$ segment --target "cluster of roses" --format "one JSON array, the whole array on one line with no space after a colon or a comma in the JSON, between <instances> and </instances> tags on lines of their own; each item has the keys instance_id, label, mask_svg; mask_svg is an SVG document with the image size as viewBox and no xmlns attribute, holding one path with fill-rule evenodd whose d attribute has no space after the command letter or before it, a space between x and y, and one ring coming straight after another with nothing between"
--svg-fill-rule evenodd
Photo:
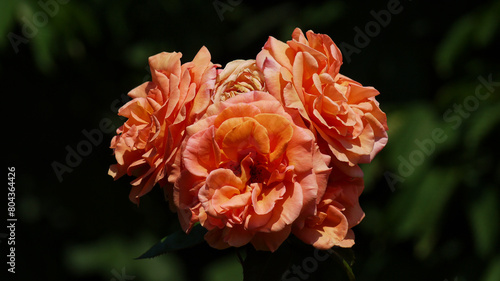
<instances>
[{"instance_id":1,"label":"cluster of roses","mask_svg":"<svg viewBox=\"0 0 500 281\"><path fill-rule=\"evenodd\" d=\"M368 163L387 143L387 119L374 97L380 93L372 87L366 87L338 72L342 62L342 54L329 36L308 31L305 36L298 27L292 34L292 40L285 43L270 37L255 60L238 60L230 62L223 69L212 63L209 51L204 46L191 62L181 64L181 53L161 53L149 58L152 80L133 89L129 94L132 99L119 110L119 114L129 119L118 130L111 143L117 163L110 167L109 174L116 179L126 174L137 178L131 182L130 200L136 203L158 183L163 189L172 209L177 212L182 227L188 234L194 224L199 223L208 230L204 239L214 248L238 247L250 243L258 250L276 250L290 234L319 249L327 249L333 246L349 247L354 244L354 235L351 229L363 219L364 214L357 201L365 185L359 163Z\"/></svg>"}]
</instances>

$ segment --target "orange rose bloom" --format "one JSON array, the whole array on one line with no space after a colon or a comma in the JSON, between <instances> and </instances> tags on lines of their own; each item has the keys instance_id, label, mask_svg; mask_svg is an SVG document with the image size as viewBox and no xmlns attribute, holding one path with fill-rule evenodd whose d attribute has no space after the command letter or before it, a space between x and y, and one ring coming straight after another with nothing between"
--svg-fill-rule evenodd
<instances>
[{"instance_id":1,"label":"orange rose bloom","mask_svg":"<svg viewBox=\"0 0 500 281\"><path fill-rule=\"evenodd\" d=\"M312 134L309 130L296 126L278 101L266 92L253 91L239 94L223 102L213 104L205 117L187 128L187 135L182 147L181 163L183 171L175 183L173 196L182 228L187 232L198 222L209 230L205 237L210 246L221 249L231 246L239 247L251 242L257 250L276 250L291 232L293 224L304 225L310 216L314 216L317 202L324 195L331 168L326 167L331 158L320 153Z\"/></svg>"},{"instance_id":2,"label":"orange rose bloom","mask_svg":"<svg viewBox=\"0 0 500 281\"><path fill-rule=\"evenodd\" d=\"M149 192L155 184L165 185L170 173L175 178L177 168L174 164L181 144L185 134L185 128L197 120L205 113L210 101L210 93L215 83L217 65L210 62L210 52L203 46L191 63L180 64L181 53L161 53L149 58L149 63L153 82L147 82L134 89L128 94L132 99L119 110L119 115L129 118L118 130L116 135L111 142L112 147L118 164L111 165L108 172L115 180L126 174L138 177L131 182L132 188L129 197L132 202L138 204L139 198Z\"/></svg>"},{"instance_id":3,"label":"orange rose bloom","mask_svg":"<svg viewBox=\"0 0 500 281\"><path fill-rule=\"evenodd\" d=\"M380 109L375 97L379 92L372 87L366 87L355 81L338 73L342 62L341 53L330 37L308 31L305 37L300 29L296 28L292 35L292 40L284 43L274 38L270 37L257 57L257 64L264 74L267 90L282 103L288 112L298 112L307 126L314 132L323 151L329 153L334 159L333 163L350 176L359 177L363 174L357 163L369 163L373 158L387 143L387 123L385 114Z\"/></svg>"}]
</instances>

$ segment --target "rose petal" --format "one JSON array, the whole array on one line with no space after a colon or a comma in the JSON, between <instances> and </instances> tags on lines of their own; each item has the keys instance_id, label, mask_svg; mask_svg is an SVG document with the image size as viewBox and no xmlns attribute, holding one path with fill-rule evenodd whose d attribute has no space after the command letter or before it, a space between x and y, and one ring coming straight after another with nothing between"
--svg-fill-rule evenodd
<instances>
[{"instance_id":1,"label":"rose petal","mask_svg":"<svg viewBox=\"0 0 500 281\"><path fill-rule=\"evenodd\" d=\"M261 183L257 184L252 184L253 188L251 197L253 209L257 215L263 215L268 213L272 211L277 201L283 198L283 196L286 191L284 184L282 183L272 187L263 186Z\"/></svg>"},{"instance_id":2,"label":"rose petal","mask_svg":"<svg viewBox=\"0 0 500 281\"><path fill-rule=\"evenodd\" d=\"M212 125L209 130L199 132L193 135L186 144L184 155L184 163L186 167L193 175L200 176L207 176L210 169L215 169L216 167L213 163L213 159L220 159L220 150L214 139L215 135L214 128Z\"/></svg>"},{"instance_id":3,"label":"rose petal","mask_svg":"<svg viewBox=\"0 0 500 281\"><path fill-rule=\"evenodd\" d=\"M267 134L267 130L254 119L250 119L235 127L229 132L225 136L222 143L222 148L226 156L233 161L239 161L241 155L246 155L248 150L246 149L255 149L257 153L266 154L270 153L270 147L269 138Z\"/></svg>"},{"instance_id":4,"label":"rose petal","mask_svg":"<svg viewBox=\"0 0 500 281\"><path fill-rule=\"evenodd\" d=\"M291 231L291 226L288 226L277 232L265 233L260 232L255 234L255 235L251 241L256 250L266 251L270 251L272 252L276 251L279 247L286 239L290 235Z\"/></svg>"},{"instance_id":5,"label":"rose petal","mask_svg":"<svg viewBox=\"0 0 500 281\"><path fill-rule=\"evenodd\" d=\"M272 151L269 157L269 161L273 162L284 154L289 141L292 139L293 133L293 129L290 121L286 118L282 116L275 114L268 114L265 113L254 116L254 118L260 124L266 128L267 132L270 142L270 150Z\"/></svg>"}]
</instances>

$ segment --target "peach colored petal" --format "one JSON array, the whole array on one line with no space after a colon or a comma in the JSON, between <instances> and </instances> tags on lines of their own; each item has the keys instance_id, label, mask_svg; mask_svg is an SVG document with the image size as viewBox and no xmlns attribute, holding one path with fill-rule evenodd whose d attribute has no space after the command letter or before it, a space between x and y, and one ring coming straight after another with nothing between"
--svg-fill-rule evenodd
<instances>
[{"instance_id":1,"label":"peach colored petal","mask_svg":"<svg viewBox=\"0 0 500 281\"><path fill-rule=\"evenodd\" d=\"M323 68L326 63L323 61L327 60L327 56L323 53L308 46L303 43L301 43L294 41L288 41L287 43L289 47L299 54L303 54L306 55L311 56L310 61L310 63L316 66L316 69L312 69L307 71L304 71L310 74L317 71L317 69L322 68ZM297 62L297 58L296 56L294 63L294 67Z\"/></svg>"},{"instance_id":2,"label":"peach colored petal","mask_svg":"<svg viewBox=\"0 0 500 281\"><path fill-rule=\"evenodd\" d=\"M270 142L270 150L272 151L269 156L269 161L273 162L284 154L289 141L292 139L293 133L293 129L290 121L286 118L282 116L274 114L263 113L257 115L253 117L260 124L266 128L267 132Z\"/></svg>"},{"instance_id":3,"label":"peach colored petal","mask_svg":"<svg viewBox=\"0 0 500 281\"><path fill-rule=\"evenodd\" d=\"M292 58L290 57L291 53L289 51L288 53L289 46L286 44L270 36L268 40L265 44L263 48L264 49L268 52L269 52L269 56L273 57L279 64L290 70L292 69L292 65L291 64Z\"/></svg>"},{"instance_id":4,"label":"peach colored petal","mask_svg":"<svg viewBox=\"0 0 500 281\"><path fill-rule=\"evenodd\" d=\"M250 232L245 230L242 225L235 225L234 227L230 228L226 228L223 230L224 236L223 240L228 244L231 246L236 247L240 247L245 245L249 243L252 239L254 235L254 234Z\"/></svg>"},{"instance_id":5,"label":"peach colored petal","mask_svg":"<svg viewBox=\"0 0 500 281\"><path fill-rule=\"evenodd\" d=\"M251 231L257 230L262 231L271 231L267 229L265 229L265 227L273 217L274 214L271 212L260 215L255 213L256 212L250 212L246 217L244 227L245 225L245 228Z\"/></svg>"},{"instance_id":6,"label":"peach colored petal","mask_svg":"<svg viewBox=\"0 0 500 281\"><path fill-rule=\"evenodd\" d=\"M363 178L351 178L347 176L341 176L337 179L334 178L330 179L329 190L335 189L339 190L338 194L325 196L331 198L331 200L335 200L344 206L345 210L343 212L348 221L349 227L352 227L356 225L363 219L365 215L359 204L358 199L364 189L364 185Z\"/></svg>"},{"instance_id":7,"label":"peach colored petal","mask_svg":"<svg viewBox=\"0 0 500 281\"><path fill-rule=\"evenodd\" d=\"M235 192L231 198L227 194L226 196L227 200L220 204L221 209L222 209L220 213L223 211L225 211L233 209L241 208L248 205L251 198L251 193L247 192L241 194L239 190L236 193L236 187L231 190ZM215 201L214 204L216 204Z\"/></svg>"},{"instance_id":8,"label":"peach colored petal","mask_svg":"<svg viewBox=\"0 0 500 281\"><path fill-rule=\"evenodd\" d=\"M217 169L210 173L206 180L206 187L199 190L199 199L207 214L216 217L221 214L234 207L235 208L243 207L250 199L250 194L244 194L244 196L239 196L244 189L244 186L240 179L233 174L231 170L225 169Z\"/></svg>"},{"instance_id":9,"label":"peach colored petal","mask_svg":"<svg viewBox=\"0 0 500 281\"><path fill-rule=\"evenodd\" d=\"M212 190L213 192L209 201L205 201L206 189L200 190L200 200L204 208L208 214L214 217L225 214L228 220L234 223L235 222L239 224L242 222L241 215L245 213L246 207L249 203L251 195L250 192L241 193L239 188L232 186L226 185ZM207 187L209 189L213 187Z\"/></svg>"},{"instance_id":10,"label":"peach colored petal","mask_svg":"<svg viewBox=\"0 0 500 281\"><path fill-rule=\"evenodd\" d=\"M332 170L328 165L330 164L331 158L330 156L321 153L318 146L316 144L314 150L314 158L313 156L314 165L313 163L314 170L313 170L316 177L316 181L318 186L316 197L316 203L319 203L325 192L329 177Z\"/></svg>"},{"instance_id":11,"label":"peach colored petal","mask_svg":"<svg viewBox=\"0 0 500 281\"><path fill-rule=\"evenodd\" d=\"M363 177L364 174L361 168L357 165L352 166L348 165L347 166L345 162L342 162L335 158L332 158L331 162L331 166L336 168L348 176L356 178L357 177Z\"/></svg>"},{"instance_id":12,"label":"peach colored petal","mask_svg":"<svg viewBox=\"0 0 500 281\"><path fill-rule=\"evenodd\" d=\"M153 56L149 57L148 61L150 66L151 72L153 74L153 82L157 84L156 75L156 70L160 73L170 73L176 76L180 76L181 64L180 60L183 54L175 52L169 53L163 52Z\"/></svg>"},{"instance_id":13,"label":"peach colored petal","mask_svg":"<svg viewBox=\"0 0 500 281\"><path fill-rule=\"evenodd\" d=\"M228 243L223 240L224 238L223 230L221 229L216 228L209 231L205 234L204 238L211 247L221 250L224 249L231 247Z\"/></svg>"},{"instance_id":14,"label":"peach colored petal","mask_svg":"<svg viewBox=\"0 0 500 281\"><path fill-rule=\"evenodd\" d=\"M197 211L198 211L198 215L197 216L199 220L200 224L208 230L211 230L216 228L221 229L223 229L226 225L226 223L220 219L216 217L211 216L207 214L201 203L197 203L199 204L191 208L192 210Z\"/></svg>"},{"instance_id":15,"label":"peach colored petal","mask_svg":"<svg viewBox=\"0 0 500 281\"><path fill-rule=\"evenodd\" d=\"M210 68L210 63L211 57L210 53L204 45L198 52L195 56L192 61L193 66L189 70L192 75L194 83L199 83L203 80L208 80L211 84L215 84L215 80L210 77L207 79L206 75L208 74L206 70ZM214 76L216 72L211 72L210 76Z\"/></svg>"},{"instance_id":16,"label":"peach colored petal","mask_svg":"<svg viewBox=\"0 0 500 281\"><path fill-rule=\"evenodd\" d=\"M217 214L222 214L226 212L226 210L220 206L224 204L234 197L240 194L239 189L235 187L227 185L216 188L214 188L212 196L210 203L211 203L213 207L215 212L213 213L209 213L210 215L217 216ZM201 193L199 198L204 198L203 193Z\"/></svg>"},{"instance_id":17,"label":"peach colored petal","mask_svg":"<svg viewBox=\"0 0 500 281\"><path fill-rule=\"evenodd\" d=\"M294 234L305 242L311 244L320 249L327 249L333 246L351 247L354 243L354 234L351 228L359 223L363 218L364 214L359 205L358 198L364 188L363 178L352 178L338 170L334 169L329 178L328 186L323 196L317 205L318 212L313 216L308 217L304 225L295 225Z\"/></svg>"},{"instance_id":18,"label":"peach colored petal","mask_svg":"<svg viewBox=\"0 0 500 281\"><path fill-rule=\"evenodd\" d=\"M111 177L116 178L125 174L125 172L124 171L120 171L119 168L120 166L116 164L113 164L112 166L111 164L108 170L108 175L113 176Z\"/></svg>"},{"instance_id":19,"label":"peach colored petal","mask_svg":"<svg viewBox=\"0 0 500 281\"><path fill-rule=\"evenodd\" d=\"M215 120L216 116L211 116L202 119L195 123L191 125L186 128L186 137L187 139L193 135L198 132L206 129L213 125Z\"/></svg>"},{"instance_id":20,"label":"peach colored petal","mask_svg":"<svg viewBox=\"0 0 500 281\"><path fill-rule=\"evenodd\" d=\"M371 87L363 87L359 85L351 84L351 88L347 97L348 99L348 103L353 104L357 104L363 101L368 99L368 98L376 96L380 94L375 88Z\"/></svg>"},{"instance_id":21,"label":"peach colored petal","mask_svg":"<svg viewBox=\"0 0 500 281\"><path fill-rule=\"evenodd\" d=\"M263 215L271 212L278 200L282 199L284 194L286 191L285 187L282 183L272 187L264 186L260 183L258 184L252 184L253 188L251 196L252 203L253 209L257 215Z\"/></svg>"},{"instance_id":22,"label":"peach colored petal","mask_svg":"<svg viewBox=\"0 0 500 281\"><path fill-rule=\"evenodd\" d=\"M182 175L175 184L174 189L172 200L177 208L177 212L178 216L181 226L184 231L189 232L192 227L198 220L195 207L198 203L197 197L198 191L204 185L204 181L200 178L192 175L186 170L181 172ZM183 188L179 188L183 186L189 186L189 189Z\"/></svg>"},{"instance_id":23,"label":"peach colored petal","mask_svg":"<svg viewBox=\"0 0 500 281\"><path fill-rule=\"evenodd\" d=\"M300 28L295 28L293 32L292 33L292 38L296 41L302 43L302 44L307 43L307 40L304 34Z\"/></svg>"},{"instance_id":24,"label":"peach colored petal","mask_svg":"<svg viewBox=\"0 0 500 281\"><path fill-rule=\"evenodd\" d=\"M354 240L355 236L353 230L351 229L349 229L346 235L343 240L338 242L335 246L339 246L344 248L348 248L352 247L355 243Z\"/></svg>"},{"instance_id":25,"label":"peach colored petal","mask_svg":"<svg viewBox=\"0 0 500 281\"><path fill-rule=\"evenodd\" d=\"M214 139L215 132L212 125L209 130L199 132L190 137L186 145L184 153L184 162L186 169L190 171L193 175L200 176L208 176L209 170L215 168L215 166L211 164L213 159L220 159L220 151L218 146Z\"/></svg>"},{"instance_id":26,"label":"peach colored petal","mask_svg":"<svg viewBox=\"0 0 500 281\"><path fill-rule=\"evenodd\" d=\"M308 52L298 52L296 55L292 70L294 85L299 90L303 88L309 88L310 85L306 85L305 83L308 83L319 71L320 66L317 58L314 57L314 55L324 57L321 53L312 54ZM321 87L318 88L321 90Z\"/></svg>"},{"instance_id":27,"label":"peach colored petal","mask_svg":"<svg viewBox=\"0 0 500 281\"><path fill-rule=\"evenodd\" d=\"M158 180L160 176L160 170L156 171L152 171L152 169L149 169L146 174L140 176L131 182L132 188L129 195L129 200L136 204L139 204L139 198L150 191L153 187L153 186ZM137 175L136 171L128 174L136 176ZM142 164L141 169L147 167Z\"/></svg>"},{"instance_id":28,"label":"peach colored petal","mask_svg":"<svg viewBox=\"0 0 500 281\"><path fill-rule=\"evenodd\" d=\"M303 204L303 197L302 188L299 183L286 184L286 192L283 196L282 204L279 204L274 208L273 215L265 226L262 227L263 232L273 232L280 231L288 225L292 224L299 216L302 210Z\"/></svg>"},{"instance_id":29,"label":"peach colored petal","mask_svg":"<svg viewBox=\"0 0 500 281\"><path fill-rule=\"evenodd\" d=\"M314 215L316 211L316 202L318 197L318 193L323 193L326 187L318 188L317 176L311 171L307 174L303 175L299 183L297 183L297 188L300 188L302 196L302 210L299 218L297 218L293 224L302 227L308 217Z\"/></svg>"},{"instance_id":30,"label":"peach colored petal","mask_svg":"<svg viewBox=\"0 0 500 281\"><path fill-rule=\"evenodd\" d=\"M219 128L221 124L226 120L237 117L252 117L260 113L262 113L261 112L258 107L255 106L251 104L238 104L238 106L235 106L229 107L225 109L217 115L216 119L214 121L214 125Z\"/></svg>"},{"instance_id":31,"label":"peach colored petal","mask_svg":"<svg viewBox=\"0 0 500 281\"><path fill-rule=\"evenodd\" d=\"M291 231L291 226L287 226L281 230L277 232L267 233L260 232L255 234L255 235L251 241L252 245L254 246L256 250L266 251L270 251L272 252L276 251L279 247L286 239L290 235Z\"/></svg>"},{"instance_id":32,"label":"peach colored petal","mask_svg":"<svg viewBox=\"0 0 500 281\"><path fill-rule=\"evenodd\" d=\"M348 223L344 216L338 209L333 206L329 206L326 211L326 216L319 227L312 226L308 227L307 226L299 230L294 231L294 234L300 239L306 243L312 245L316 248L324 250L329 249L344 239L348 231Z\"/></svg>"},{"instance_id":33,"label":"peach colored petal","mask_svg":"<svg viewBox=\"0 0 500 281\"><path fill-rule=\"evenodd\" d=\"M271 113L283 115L286 114L281 104L272 96L266 92L257 91L253 91L247 93L236 96L232 98L221 104L225 106L232 106L238 104L250 104L258 108L260 112L258 113Z\"/></svg>"},{"instance_id":34,"label":"peach colored petal","mask_svg":"<svg viewBox=\"0 0 500 281\"><path fill-rule=\"evenodd\" d=\"M247 148L255 148L258 153L267 154L270 152L270 144L266 129L256 121L254 119L250 119L233 128L232 130L225 135L222 144L222 148L226 156L233 161L239 161L241 154L245 152Z\"/></svg>"},{"instance_id":35,"label":"peach colored petal","mask_svg":"<svg viewBox=\"0 0 500 281\"><path fill-rule=\"evenodd\" d=\"M148 94L148 92L154 88L154 83L150 82L144 82L144 83L131 90L127 95L133 99L138 98L146 98Z\"/></svg>"},{"instance_id":36,"label":"peach colored petal","mask_svg":"<svg viewBox=\"0 0 500 281\"><path fill-rule=\"evenodd\" d=\"M296 109L304 120L305 122L309 123L310 121L307 111L295 88L294 88L291 83L287 84L283 90L283 100L285 105L289 108Z\"/></svg>"},{"instance_id":37,"label":"peach colored petal","mask_svg":"<svg viewBox=\"0 0 500 281\"><path fill-rule=\"evenodd\" d=\"M137 98L128 102L123 106L119 109L118 114L120 115L128 118L132 116L132 112L137 111L135 114L137 115L140 111L140 114L146 114L148 113L143 113L144 111L149 112L153 112L153 110L149 105L149 104L145 98Z\"/></svg>"},{"instance_id":38,"label":"peach colored petal","mask_svg":"<svg viewBox=\"0 0 500 281\"><path fill-rule=\"evenodd\" d=\"M287 172L289 172L294 169L292 168L294 167L286 166L285 164L281 163L278 167L276 167L274 171L272 171L267 182L268 185L272 185L272 184L281 182L285 179Z\"/></svg>"},{"instance_id":39,"label":"peach colored petal","mask_svg":"<svg viewBox=\"0 0 500 281\"><path fill-rule=\"evenodd\" d=\"M211 172L206 179L206 183L205 187L200 189L198 195L200 201L207 214L217 217L219 213L224 211L220 205L225 203L235 195L240 193L243 188L243 184L240 179L233 174L229 169L218 169Z\"/></svg>"},{"instance_id":40,"label":"peach colored petal","mask_svg":"<svg viewBox=\"0 0 500 281\"><path fill-rule=\"evenodd\" d=\"M281 67L276 61L268 59L265 55L264 50L257 56L257 63L260 69L264 69L263 74L265 78L265 86L267 90L271 93L275 99L283 103L281 95L279 95L280 90L287 82L282 79L280 74Z\"/></svg>"},{"instance_id":41,"label":"peach colored petal","mask_svg":"<svg viewBox=\"0 0 500 281\"><path fill-rule=\"evenodd\" d=\"M203 84L198 91L193 101L193 105L191 110L190 115L189 123L193 123L198 120L200 119L204 112L206 110L210 103L210 98L211 86L207 84ZM210 79L215 79L215 77L210 77Z\"/></svg>"},{"instance_id":42,"label":"peach colored petal","mask_svg":"<svg viewBox=\"0 0 500 281\"><path fill-rule=\"evenodd\" d=\"M184 69L181 78L179 82L178 89L180 94L178 103L177 104L182 107L184 107L186 103L187 103L193 100L196 93L196 90L197 86L194 82L192 77L190 75L189 67L188 69Z\"/></svg>"},{"instance_id":43,"label":"peach colored petal","mask_svg":"<svg viewBox=\"0 0 500 281\"><path fill-rule=\"evenodd\" d=\"M313 154L313 137L309 131L301 128L296 127L295 131L294 129L292 140L289 142L286 154L289 160L289 165L293 165L296 172L303 173L307 173L311 172L312 168L312 159L307 156Z\"/></svg>"},{"instance_id":44,"label":"peach colored petal","mask_svg":"<svg viewBox=\"0 0 500 281\"><path fill-rule=\"evenodd\" d=\"M222 142L225 136L234 128L251 119L253 119L250 117L232 117L223 121L218 127L215 135L215 139L217 143L222 144Z\"/></svg>"},{"instance_id":45,"label":"peach colored petal","mask_svg":"<svg viewBox=\"0 0 500 281\"><path fill-rule=\"evenodd\" d=\"M384 148L388 141L388 136L383 124L379 122L379 119L377 119L371 114L366 114L365 116L368 121L371 125L371 129L372 128L375 130L374 135L374 141L373 148L369 155L364 158L361 159L360 163L368 163L372 161L375 156L379 152Z\"/></svg>"}]
</instances>

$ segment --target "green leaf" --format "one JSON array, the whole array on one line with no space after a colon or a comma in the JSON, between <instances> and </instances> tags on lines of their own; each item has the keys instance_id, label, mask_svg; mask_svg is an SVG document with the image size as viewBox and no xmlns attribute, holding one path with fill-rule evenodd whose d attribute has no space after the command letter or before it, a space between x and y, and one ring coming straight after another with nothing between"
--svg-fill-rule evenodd
<instances>
[{"instance_id":1,"label":"green leaf","mask_svg":"<svg viewBox=\"0 0 500 281\"><path fill-rule=\"evenodd\" d=\"M485 104L480 106L482 107L474 113L470 120L469 125L467 129L467 133L464 137L464 142L467 148L472 155L476 155L478 149L481 149L480 145L483 140L497 128L500 123L500 103L486 104L489 101L485 101Z\"/></svg>"},{"instance_id":2,"label":"green leaf","mask_svg":"<svg viewBox=\"0 0 500 281\"><path fill-rule=\"evenodd\" d=\"M491 5L484 7L483 11L478 19L478 21L474 35L477 43L482 46L486 46L491 43L491 41L495 39L495 34L500 25L500 21L498 15L500 12L500 2L496 1L492 1Z\"/></svg>"},{"instance_id":3,"label":"green leaf","mask_svg":"<svg viewBox=\"0 0 500 281\"><path fill-rule=\"evenodd\" d=\"M396 214L395 229L395 235L399 238L408 238L413 237L430 241L424 234L431 229L439 227L439 222L446 210L446 206L459 180L458 171L454 169L447 169L433 168L422 180L419 184L410 189L402 190L394 204L389 209L390 213ZM426 244L428 249L422 252L427 252L431 251L431 244Z\"/></svg>"},{"instance_id":4,"label":"green leaf","mask_svg":"<svg viewBox=\"0 0 500 281\"><path fill-rule=\"evenodd\" d=\"M180 250L194 246L204 241L204 235L208 231L199 224L196 224L193 228L189 234L187 234L181 230L177 231L172 234L165 237L158 243L153 246L147 251L136 259L152 258L163 254L172 251Z\"/></svg>"},{"instance_id":5,"label":"green leaf","mask_svg":"<svg viewBox=\"0 0 500 281\"><path fill-rule=\"evenodd\" d=\"M400 161L397 157L401 157L408 159L410 153L419 148L415 143L416 140L422 140L425 138L431 138L433 129L439 127L438 118L429 106L423 103L413 103L409 104L400 105L398 109L392 112L389 116L388 121L388 125L391 131L390 135L391 141L391 149L386 152L390 166L394 167L393 170L397 171Z\"/></svg>"},{"instance_id":6,"label":"green leaf","mask_svg":"<svg viewBox=\"0 0 500 281\"><path fill-rule=\"evenodd\" d=\"M494 253L500 232L500 228L497 222L500 220L500 212L498 207L499 201L498 199L499 193L495 187L491 186L482 192L481 196L470 204L468 212L477 253L482 257L485 258Z\"/></svg>"},{"instance_id":7,"label":"green leaf","mask_svg":"<svg viewBox=\"0 0 500 281\"><path fill-rule=\"evenodd\" d=\"M351 267L347 261L345 260L343 260L343 264L347 274L350 281L354 281L355 279L355 277Z\"/></svg>"},{"instance_id":8,"label":"green leaf","mask_svg":"<svg viewBox=\"0 0 500 281\"><path fill-rule=\"evenodd\" d=\"M482 280L485 281L495 281L500 280L500 255L495 258L491 260L486 271Z\"/></svg>"},{"instance_id":9,"label":"green leaf","mask_svg":"<svg viewBox=\"0 0 500 281\"><path fill-rule=\"evenodd\" d=\"M447 75L452 71L454 63L456 62L460 54L462 54L468 46L468 41L470 40L471 34L473 34L477 17L474 13L469 13L455 22L450 30L438 47L435 57L437 71L442 75Z\"/></svg>"},{"instance_id":10,"label":"green leaf","mask_svg":"<svg viewBox=\"0 0 500 281\"><path fill-rule=\"evenodd\" d=\"M8 34L11 30L14 22L16 9L18 4L16 1L6 1L2 4L2 8L0 11L0 34L5 35L3 34ZM8 37L6 36L1 36L0 39L0 47L4 47L3 46L6 42Z\"/></svg>"},{"instance_id":11,"label":"green leaf","mask_svg":"<svg viewBox=\"0 0 500 281\"><path fill-rule=\"evenodd\" d=\"M347 276L349 280L350 281L355 281L355 276L352 269L352 265L354 264L355 259L353 250L350 248L345 248L335 247L331 249L330 248L330 252L334 254L338 261L336 261L341 263Z\"/></svg>"}]
</instances>

